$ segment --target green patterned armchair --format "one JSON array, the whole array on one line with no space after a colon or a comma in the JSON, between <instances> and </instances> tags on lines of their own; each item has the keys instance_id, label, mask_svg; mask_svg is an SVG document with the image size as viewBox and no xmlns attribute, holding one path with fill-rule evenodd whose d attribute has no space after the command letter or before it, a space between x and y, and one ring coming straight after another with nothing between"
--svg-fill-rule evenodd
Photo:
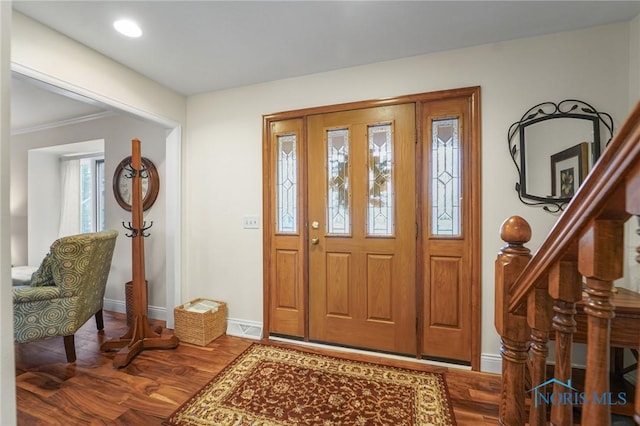
<instances>
[{"instance_id":1,"label":"green patterned armchair","mask_svg":"<svg viewBox=\"0 0 640 426\"><path fill-rule=\"evenodd\" d=\"M14 330L14 341L18 343L28 342L55 336L63 336L67 361L72 362L76 361L74 334L90 317L95 316L98 330L104 329L102 313L104 294L118 231L111 231L83 234L60 238L54 242L39 268L33 275L30 286L13 286Z\"/></svg>"}]
</instances>

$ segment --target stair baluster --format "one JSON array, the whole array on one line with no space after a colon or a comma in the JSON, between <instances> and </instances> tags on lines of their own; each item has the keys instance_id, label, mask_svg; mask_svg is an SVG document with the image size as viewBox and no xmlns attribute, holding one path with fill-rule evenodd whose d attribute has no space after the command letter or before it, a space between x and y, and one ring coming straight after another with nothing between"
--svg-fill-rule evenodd
<instances>
[{"instance_id":1,"label":"stair baluster","mask_svg":"<svg viewBox=\"0 0 640 426\"><path fill-rule=\"evenodd\" d=\"M533 291L529 294L527 308L527 317L528 323L531 329L531 336L530 351L532 355L531 368L531 381L532 387L545 382L547 380L546 367L548 352L548 345L549 334L552 329L551 324L551 318L553 315L553 301L549 295L547 289L547 280L541 279L538 283ZM533 401L530 408L529 424L532 426L543 426L547 424L547 404L537 404Z\"/></svg>"},{"instance_id":2,"label":"stair baluster","mask_svg":"<svg viewBox=\"0 0 640 426\"><path fill-rule=\"evenodd\" d=\"M587 363L585 383L585 394L587 401L583 407L583 416L592 424L606 426L611 424L611 406L602 399L609 392L610 350L610 322L614 315L614 307L611 302L613 281L622 277L624 250L624 222L617 220L595 220L581 237L579 244L579 267L581 274L587 277L586 289L587 297L585 312L588 316L588 330Z\"/></svg>"},{"instance_id":3,"label":"stair baluster","mask_svg":"<svg viewBox=\"0 0 640 426\"><path fill-rule=\"evenodd\" d=\"M577 262L569 260L562 260L551 266L549 273L549 294L555 301L553 309L555 313L552 321L555 332L555 363L554 376L557 380L553 385L553 391L555 395L561 395L567 392L568 388L560 383L569 385L572 375L572 352L573 334L577 331L575 317L576 311L575 304L582 299L582 289L581 278L578 272ZM551 422L555 425L573 425L573 408L571 404L556 403L552 405L551 414Z\"/></svg>"}]
</instances>

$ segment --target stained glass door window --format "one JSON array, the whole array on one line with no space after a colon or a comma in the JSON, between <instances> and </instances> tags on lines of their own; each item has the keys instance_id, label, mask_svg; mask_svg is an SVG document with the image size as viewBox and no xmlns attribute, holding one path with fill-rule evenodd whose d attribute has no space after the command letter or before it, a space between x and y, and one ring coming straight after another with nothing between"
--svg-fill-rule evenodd
<instances>
[{"instance_id":1,"label":"stained glass door window","mask_svg":"<svg viewBox=\"0 0 640 426\"><path fill-rule=\"evenodd\" d=\"M328 167L327 174L328 179L327 192L327 229L329 234L336 234L347 235L351 233L350 224L351 220L350 213L349 172L349 129L334 129L327 131L327 163Z\"/></svg>"},{"instance_id":2,"label":"stained glass door window","mask_svg":"<svg viewBox=\"0 0 640 426\"><path fill-rule=\"evenodd\" d=\"M383 236L390 236L394 233L393 173L393 149L392 128L390 124L368 126L369 171L368 184L368 198L367 231L368 235Z\"/></svg>"},{"instance_id":3,"label":"stained glass door window","mask_svg":"<svg viewBox=\"0 0 640 426\"><path fill-rule=\"evenodd\" d=\"M447 119L433 120L432 125L431 185L432 189L431 207L432 211L431 220L431 235L459 237L461 233L460 206L460 194L461 182L460 171L461 157L459 135L459 118L449 118Z\"/></svg>"},{"instance_id":4,"label":"stained glass door window","mask_svg":"<svg viewBox=\"0 0 640 426\"><path fill-rule=\"evenodd\" d=\"M277 201L277 232L282 233L296 233L298 225L297 222L297 194L298 190L297 179L297 172L298 168L297 159L297 139L295 134L281 135L277 137Z\"/></svg>"}]
</instances>

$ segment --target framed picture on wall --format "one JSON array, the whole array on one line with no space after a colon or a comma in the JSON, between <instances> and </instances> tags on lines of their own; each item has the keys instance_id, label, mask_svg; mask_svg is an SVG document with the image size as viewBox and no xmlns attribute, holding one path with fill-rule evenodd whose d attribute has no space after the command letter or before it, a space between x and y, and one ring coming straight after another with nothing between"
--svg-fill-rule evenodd
<instances>
[{"instance_id":1,"label":"framed picture on wall","mask_svg":"<svg viewBox=\"0 0 640 426\"><path fill-rule=\"evenodd\" d=\"M588 172L588 156L589 142L583 142L573 146L550 156L551 164L551 189L553 197L562 198L571 198L582 183Z\"/></svg>"}]
</instances>

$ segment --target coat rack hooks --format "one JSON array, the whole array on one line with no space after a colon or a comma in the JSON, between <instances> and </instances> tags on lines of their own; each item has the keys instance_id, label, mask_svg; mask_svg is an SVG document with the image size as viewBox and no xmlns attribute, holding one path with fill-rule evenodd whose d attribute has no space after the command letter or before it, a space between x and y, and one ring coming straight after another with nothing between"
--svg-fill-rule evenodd
<instances>
[{"instance_id":1,"label":"coat rack hooks","mask_svg":"<svg viewBox=\"0 0 640 426\"><path fill-rule=\"evenodd\" d=\"M142 163L140 169L138 169L134 168L134 167L130 161L124 168L127 172L128 173L124 176L127 178L131 179L137 175L139 174L140 178L145 179L149 177L149 171L147 167L143 164Z\"/></svg>"},{"instance_id":2,"label":"coat rack hooks","mask_svg":"<svg viewBox=\"0 0 640 426\"><path fill-rule=\"evenodd\" d=\"M153 221L150 221L150 223L147 227L147 222L145 221L142 222L142 228L138 229L139 228L134 228L131 222L125 223L123 220L122 225L123 227L132 232L125 234L127 237L134 238L141 234L144 237L149 237L150 233L143 232L149 229L153 226Z\"/></svg>"}]
</instances>

